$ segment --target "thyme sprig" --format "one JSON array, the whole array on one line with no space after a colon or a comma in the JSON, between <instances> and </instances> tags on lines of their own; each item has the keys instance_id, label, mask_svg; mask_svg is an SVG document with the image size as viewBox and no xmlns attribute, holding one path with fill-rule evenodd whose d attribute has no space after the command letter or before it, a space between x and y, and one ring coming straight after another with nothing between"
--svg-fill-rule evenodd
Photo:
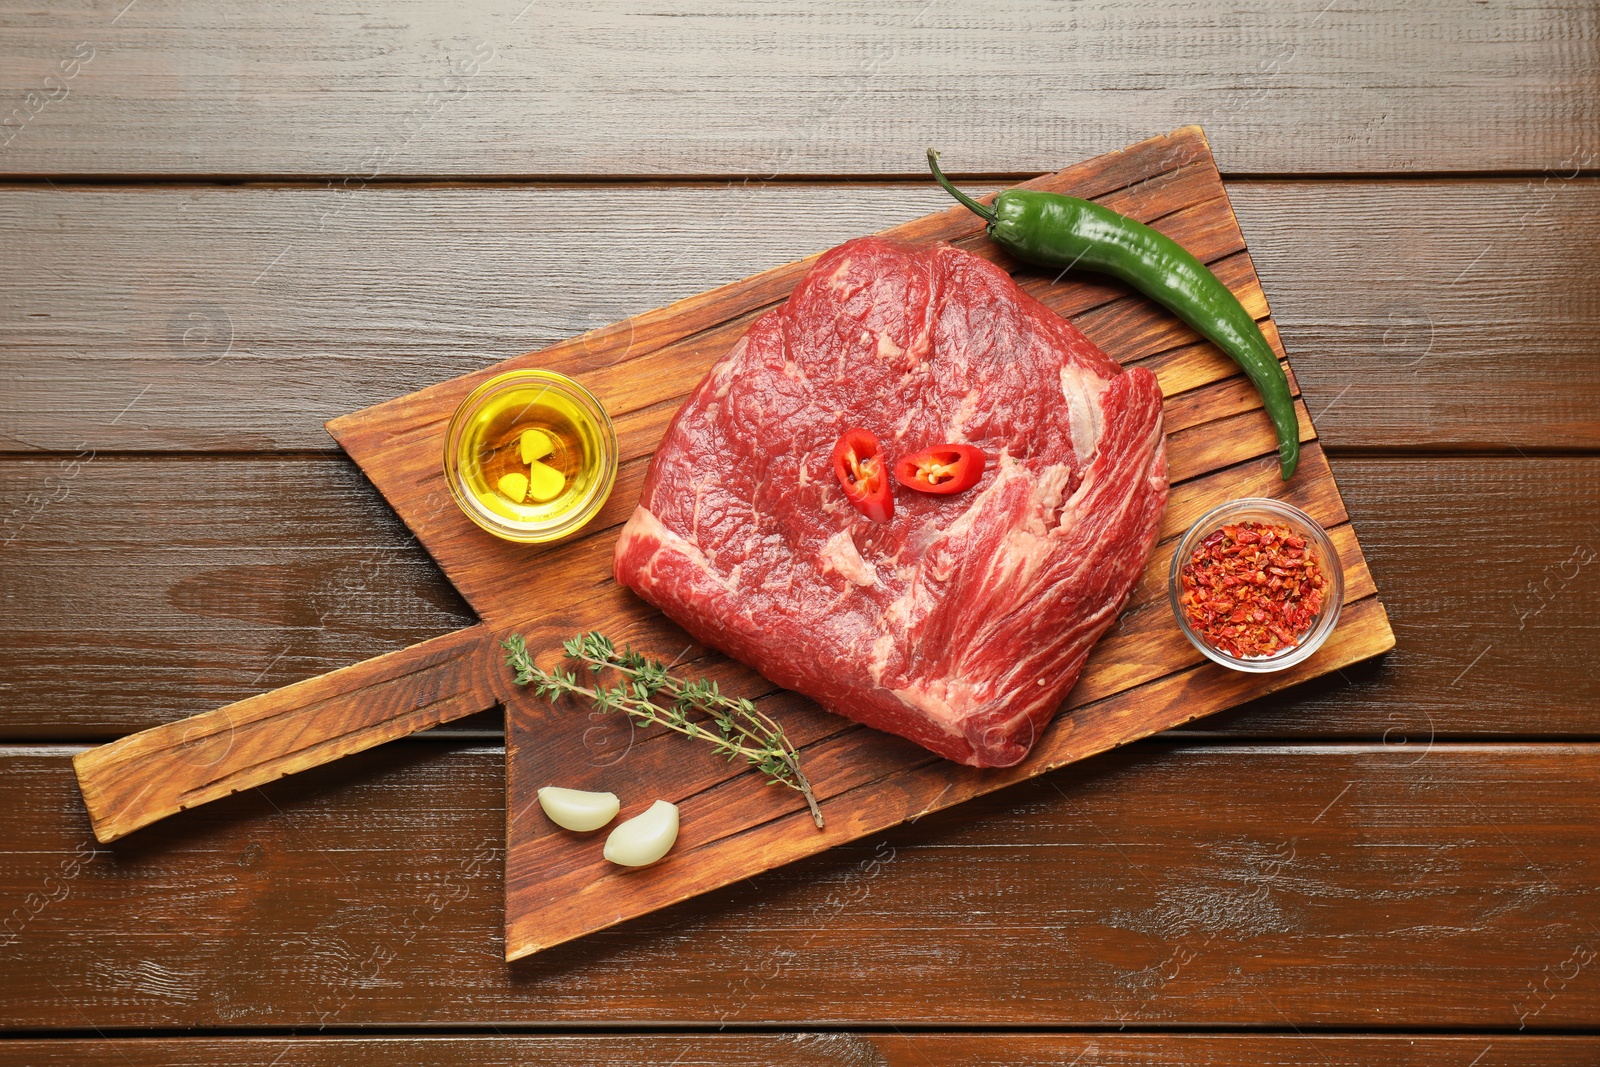
<instances>
[{"instance_id":1,"label":"thyme sprig","mask_svg":"<svg viewBox=\"0 0 1600 1067\"><path fill-rule=\"evenodd\" d=\"M611 669L623 677L616 686L582 684L577 673L557 667L549 672L537 666L522 635L514 635L503 642L517 685L533 685L536 696L553 700L565 697L587 700L595 711L623 713L644 726L661 725L684 736L706 740L730 761L743 757L773 784L785 785L802 793L818 828L824 827L824 820L810 783L801 769L798 751L778 724L747 698L724 696L715 680L684 681L671 674L667 665L625 646L619 651L608 637L595 631L574 636L562 644L565 655L596 675Z\"/></svg>"}]
</instances>

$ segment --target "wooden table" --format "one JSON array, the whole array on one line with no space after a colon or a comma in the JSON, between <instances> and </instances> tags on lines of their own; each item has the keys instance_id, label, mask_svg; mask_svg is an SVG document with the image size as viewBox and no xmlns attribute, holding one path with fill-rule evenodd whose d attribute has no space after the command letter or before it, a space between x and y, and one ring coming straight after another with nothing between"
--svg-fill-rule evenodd
<instances>
[{"instance_id":1,"label":"wooden table","mask_svg":"<svg viewBox=\"0 0 1600 1067\"><path fill-rule=\"evenodd\" d=\"M1182 3L698 3L679 11L621 5L90 2L51 9L0 2L0 383L0 514L5 515L0 649L0 1063L498 1064L1595 1063L1600 1054L1600 445L1600 23L1591 4L1267 0L1223 7ZM1399 638L1387 658L509 966L502 962L503 751L495 718L389 746L189 813L105 847L94 843L68 764L82 748L465 626L472 615L320 426L327 419L945 205L920 168L929 141L972 188L993 187L1189 123L1204 125Z\"/></svg>"}]
</instances>

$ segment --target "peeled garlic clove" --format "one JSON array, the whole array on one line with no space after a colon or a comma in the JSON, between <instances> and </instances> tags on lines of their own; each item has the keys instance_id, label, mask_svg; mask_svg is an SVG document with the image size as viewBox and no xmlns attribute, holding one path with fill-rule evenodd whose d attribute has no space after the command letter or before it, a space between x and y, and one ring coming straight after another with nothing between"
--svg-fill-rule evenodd
<instances>
[{"instance_id":1,"label":"peeled garlic clove","mask_svg":"<svg viewBox=\"0 0 1600 1067\"><path fill-rule=\"evenodd\" d=\"M547 502L560 495L566 485L565 476L557 469L535 459L530 465L527 493L537 502Z\"/></svg>"},{"instance_id":2,"label":"peeled garlic clove","mask_svg":"<svg viewBox=\"0 0 1600 1067\"><path fill-rule=\"evenodd\" d=\"M537 797L542 809L551 820L564 829L579 832L596 830L606 825L617 815L620 805L616 794L608 792L592 792L556 787L545 787L538 790Z\"/></svg>"},{"instance_id":3,"label":"peeled garlic clove","mask_svg":"<svg viewBox=\"0 0 1600 1067\"><path fill-rule=\"evenodd\" d=\"M604 849L605 859L623 866L638 867L650 865L661 859L674 844L679 830L679 813L676 805L658 799L651 807L641 814L618 825L608 836Z\"/></svg>"},{"instance_id":4,"label":"peeled garlic clove","mask_svg":"<svg viewBox=\"0 0 1600 1067\"><path fill-rule=\"evenodd\" d=\"M525 500L529 486L529 479L526 475L516 472L512 472L501 476L497 483L497 487L501 493L515 502L521 503Z\"/></svg>"},{"instance_id":5,"label":"peeled garlic clove","mask_svg":"<svg viewBox=\"0 0 1600 1067\"><path fill-rule=\"evenodd\" d=\"M523 464L529 464L547 457L554 451L554 445L548 435L539 429L526 429L521 435L519 441L519 453Z\"/></svg>"}]
</instances>

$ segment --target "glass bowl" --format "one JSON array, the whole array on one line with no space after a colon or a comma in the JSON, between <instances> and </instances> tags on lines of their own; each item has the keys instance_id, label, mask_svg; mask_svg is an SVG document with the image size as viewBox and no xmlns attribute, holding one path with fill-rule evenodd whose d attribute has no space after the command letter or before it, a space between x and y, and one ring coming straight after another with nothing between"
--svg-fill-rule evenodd
<instances>
[{"instance_id":1,"label":"glass bowl","mask_svg":"<svg viewBox=\"0 0 1600 1067\"><path fill-rule=\"evenodd\" d=\"M453 498L470 520L494 535L519 543L542 543L568 536L584 526L601 509L613 487L619 459L616 432L606 411L593 394L571 378L556 372L536 369L508 371L485 381L462 402L448 423L443 450L444 473ZM532 464L523 459L521 442L525 431L540 431L537 463L562 474L560 491L548 498L513 499L501 485L513 474L527 486Z\"/></svg>"},{"instance_id":2,"label":"glass bowl","mask_svg":"<svg viewBox=\"0 0 1600 1067\"><path fill-rule=\"evenodd\" d=\"M1172 610L1183 633L1196 648L1213 661L1236 670L1258 673L1282 670L1309 658L1325 641L1337 623L1342 605L1344 584L1341 560L1325 529L1304 511L1281 501L1267 498L1244 498L1225 503L1202 516L1185 533L1176 547L1169 573L1169 592ZM1241 658L1215 647L1189 624L1181 603L1181 569L1204 539L1224 526L1246 521L1255 521L1288 528L1308 541L1327 581L1322 607L1298 642L1269 656Z\"/></svg>"}]
</instances>

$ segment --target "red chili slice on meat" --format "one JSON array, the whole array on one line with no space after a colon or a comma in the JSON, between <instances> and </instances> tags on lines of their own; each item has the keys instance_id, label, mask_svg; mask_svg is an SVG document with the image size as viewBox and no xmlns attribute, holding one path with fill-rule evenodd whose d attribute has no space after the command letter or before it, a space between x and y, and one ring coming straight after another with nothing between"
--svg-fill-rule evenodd
<instances>
[{"instance_id":1,"label":"red chili slice on meat","mask_svg":"<svg viewBox=\"0 0 1600 1067\"><path fill-rule=\"evenodd\" d=\"M863 515L876 522L887 522L893 515L893 498L883 451L876 436L864 429L852 429L843 434L835 445L832 458L835 472L847 498Z\"/></svg>"},{"instance_id":2,"label":"red chili slice on meat","mask_svg":"<svg viewBox=\"0 0 1600 1067\"><path fill-rule=\"evenodd\" d=\"M976 485L983 473L986 461L983 453L973 445L949 443L939 445L899 459L894 468L896 479L909 488L928 493L951 494L962 492Z\"/></svg>"}]
</instances>

